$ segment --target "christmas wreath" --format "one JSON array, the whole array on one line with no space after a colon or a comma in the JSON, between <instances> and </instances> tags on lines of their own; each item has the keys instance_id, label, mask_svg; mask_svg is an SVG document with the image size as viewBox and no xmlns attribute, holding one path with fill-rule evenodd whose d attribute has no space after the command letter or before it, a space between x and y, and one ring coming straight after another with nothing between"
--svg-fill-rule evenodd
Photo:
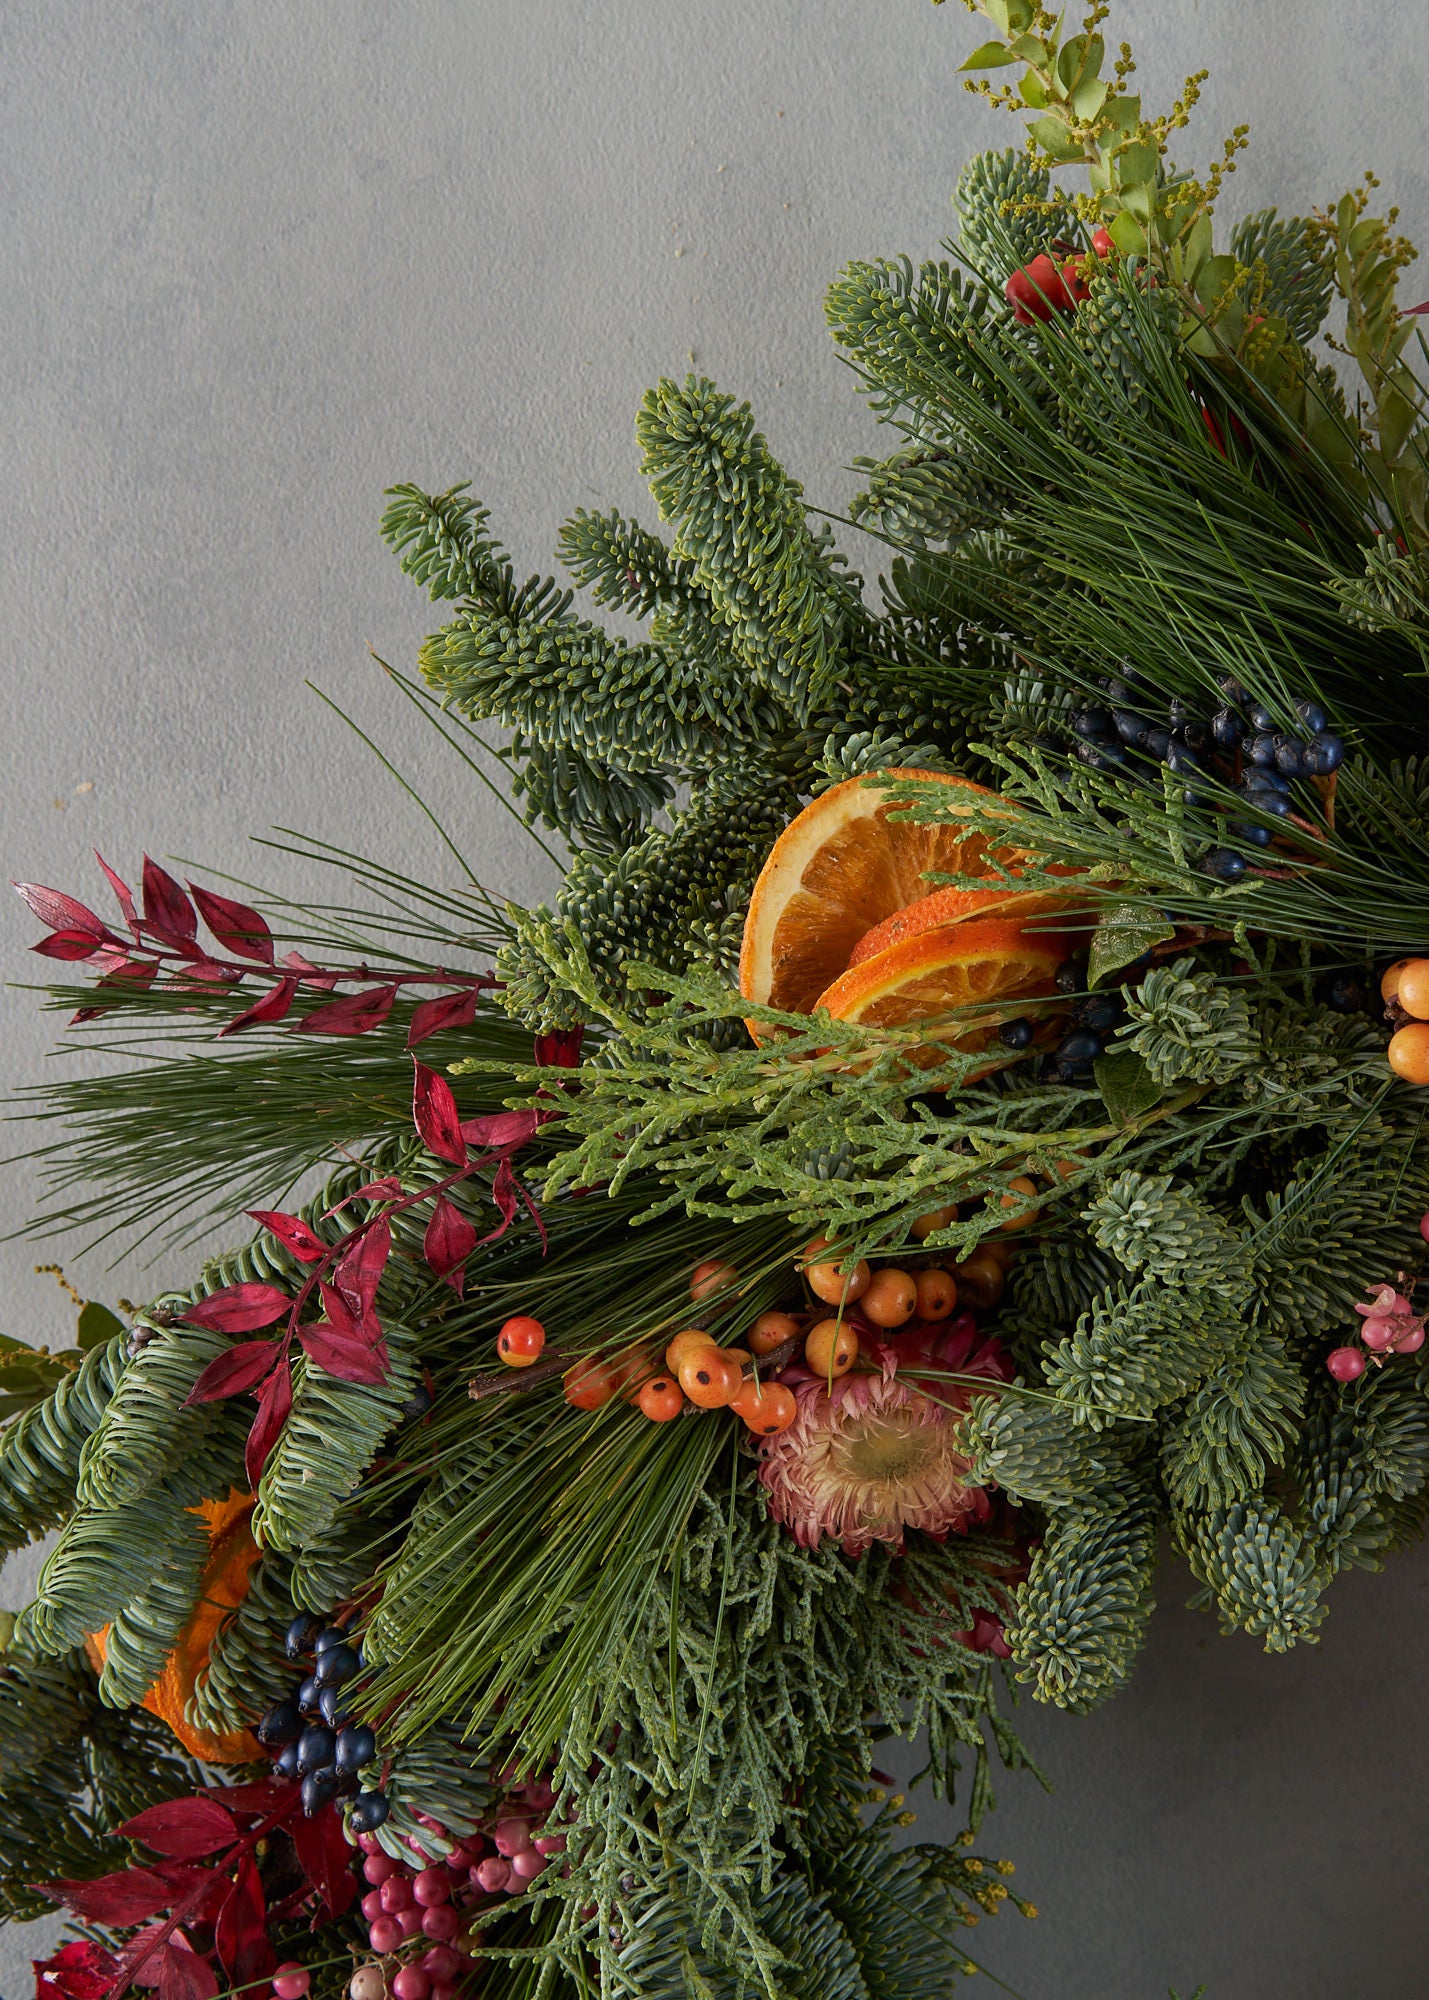
<instances>
[{"instance_id":1,"label":"christmas wreath","mask_svg":"<svg viewBox=\"0 0 1429 2000\"><path fill-rule=\"evenodd\" d=\"M1153 117L1091 14L1074 34L1029 0L980 0L992 36L968 58L969 87L1029 118L1028 147L976 157L959 178L947 261L851 264L829 290L829 325L898 447L864 474L852 518L889 552L877 606L741 404L698 377L651 390L636 419L643 468L664 528L577 511L559 537L574 585L649 630L637 643L579 616L569 589L515 569L469 490L391 489L382 533L447 620L391 684L431 722L432 742L567 851L554 905L516 909L470 867L454 892L310 843L349 886L309 908L102 864L115 910L21 884L59 973L48 993L111 1063L41 1086L43 1229L163 1231L247 1213L257 1234L125 1318L83 1301L74 1349L0 1348L0 1527L6 1549L55 1533L33 1602L5 1621L0 1686L0 1912L21 1919L61 1901L78 1928L37 1977L52 2000L207 2000L231 1992L432 2000L574 1994L912 2000L978 1969L969 1927L1010 1899L1009 1866L971 1852L997 1762L1020 1765L1003 1679L1072 1711L1099 1704L1133 1671L1167 1537L1224 1623L1280 1650L1313 1639L1338 1570L1379 1564L1423 1525L1429 1430L1418 1270L1429 1225L1429 790L1415 718L1429 650L1423 343L1396 286L1412 252L1362 189L1303 219L1258 213L1217 239L1212 210L1245 132L1201 181L1170 160L1199 88ZM880 1738L923 1733L927 1781L965 1814L962 1843L909 1845L876 1763Z\"/></svg>"}]
</instances>

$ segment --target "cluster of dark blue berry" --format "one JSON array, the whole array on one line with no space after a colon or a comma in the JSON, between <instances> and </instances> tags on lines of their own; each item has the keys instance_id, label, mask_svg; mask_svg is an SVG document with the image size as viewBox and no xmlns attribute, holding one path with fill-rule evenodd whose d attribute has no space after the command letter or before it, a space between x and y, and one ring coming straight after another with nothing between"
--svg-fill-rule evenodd
<instances>
[{"instance_id":1,"label":"cluster of dark blue berry","mask_svg":"<svg viewBox=\"0 0 1429 2000\"><path fill-rule=\"evenodd\" d=\"M363 1668L362 1654L341 1627L311 1614L301 1614L287 1627L285 1653L293 1663L311 1660L311 1668L298 1683L292 1696L270 1706L255 1731L263 1745L278 1752L274 1768L279 1777L301 1780L303 1809L311 1817L333 1798L356 1791L360 1772L377 1757L376 1737L369 1724L353 1719L351 1684ZM369 1789L353 1805L350 1822L354 1833L372 1832L387 1819L390 1807L384 1792Z\"/></svg>"},{"instance_id":2,"label":"cluster of dark blue berry","mask_svg":"<svg viewBox=\"0 0 1429 2000\"><path fill-rule=\"evenodd\" d=\"M1284 817L1293 810L1292 785L1298 780L1332 775L1343 760L1344 744L1329 728L1324 710L1309 698L1294 703L1300 730L1282 731L1269 709L1255 701L1233 677L1223 676L1218 683L1225 701L1208 719L1197 715L1188 702L1174 698L1163 709L1140 677L1129 673L1099 682L1109 701L1077 710L1070 718L1081 760L1094 769L1147 777L1152 767L1164 766L1186 780L1183 796L1189 806L1205 806L1208 802L1196 783L1210 773L1268 818ZM1234 881L1244 874L1250 862L1240 848L1266 848L1274 837L1273 826L1250 819L1229 821L1227 830L1238 845L1213 848L1202 860L1202 869L1216 880Z\"/></svg>"},{"instance_id":3,"label":"cluster of dark blue berry","mask_svg":"<svg viewBox=\"0 0 1429 2000\"><path fill-rule=\"evenodd\" d=\"M1063 1019L1062 1033L1049 1052L1050 1060L1046 1074L1052 1081L1071 1084L1091 1081L1095 1060L1102 1054L1107 1040L1123 1020L1126 1011L1120 990L1092 994L1083 992L1087 977L1085 960L1064 965L1055 977L1059 992L1080 995ZM1003 1023L998 1032L1002 1047L1021 1053L1032 1049L1037 1029L1032 1018L1023 1017Z\"/></svg>"}]
</instances>

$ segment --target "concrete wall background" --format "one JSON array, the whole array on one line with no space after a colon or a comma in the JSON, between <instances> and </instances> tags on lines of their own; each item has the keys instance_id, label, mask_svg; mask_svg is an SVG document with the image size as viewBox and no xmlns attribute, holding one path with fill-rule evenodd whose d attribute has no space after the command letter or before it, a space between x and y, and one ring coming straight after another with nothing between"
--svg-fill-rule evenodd
<instances>
[{"instance_id":1,"label":"concrete wall background","mask_svg":"<svg viewBox=\"0 0 1429 2000\"><path fill-rule=\"evenodd\" d=\"M5 413L0 542L0 854L6 874L87 892L96 844L125 873L148 851L295 888L310 872L244 843L273 824L298 825L445 880L443 858L413 810L301 682L311 676L372 731L513 895L540 891L541 858L408 719L365 651L408 663L427 620L375 533L383 485L471 476L527 567L550 564L556 526L574 504L653 510L638 484L631 422L643 387L691 362L751 399L773 443L816 501L837 509L873 432L822 329L820 294L842 262L856 255L935 252L954 175L970 151L1015 137L955 79L972 24L912 0L463 0L105 4L12 0L0 13L0 389ZM1415 1848L1424 1837L1424 1754L1405 1715L1425 1659L1425 1559L1409 1556L1385 1579L1342 1583L1322 1648L1274 1662L1184 1612L1163 1613L1139 1681L1098 1717L1026 1716L1056 1797L1010 1781L989 1843L1015 1856L1041 1922L1006 1917L977 1933L978 1955L1026 2000L1135 2000L1208 1979L1213 2000L1409 2000L1425 1990ZM1228 206L1325 202L1373 165L1414 234L1429 208L1419 125L1429 28L1420 0L1349 10L1322 0L1120 0L1109 28L1136 41L1144 90L1163 104L1188 69L1213 69L1187 154L1204 162L1230 125L1248 117L1254 138ZM5 1329L62 1344L70 1335L64 1299L32 1266L56 1247L1 1243ZM16 989L1 998L5 1086L40 1080L54 1026ZM58 1248L87 1294L143 1294L189 1267L191 1253L108 1265ZM17 903L0 927L10 979L31 978L33 928ZM20 2000L35 1939L0 1940L0 1993ZM23 1166L0 1183L6 1229L32 1212L35 1184ZM23 1602L26 1564L13 1563L0 1596Z\"/></svg>"}]
</instances>

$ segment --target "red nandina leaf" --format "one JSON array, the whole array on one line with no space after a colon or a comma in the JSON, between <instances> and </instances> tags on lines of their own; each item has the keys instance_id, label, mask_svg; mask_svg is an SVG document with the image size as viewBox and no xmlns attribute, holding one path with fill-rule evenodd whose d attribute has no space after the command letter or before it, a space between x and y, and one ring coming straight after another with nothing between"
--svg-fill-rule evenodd
<instances>
[{"instance_id":1,"label":"red nandina leaf","mask_svg":"<svg viewBox=\"0 0 1429 2000\"><path fill-rule=\"evenodd\" d=\"M96 982L95 993L121 986L147 988L156 978L159 968L156 960L131 961ZM109 1010L104 1004L98 1004L79 1009L71 1018L71 1024L79 1023L99 1016Z\"/></svg>"},{"instance_id":2,"label":"red nandina leaf","mask_svg":"<svg viewBox=\"0 0 1429 2000\"><path fill-rule=\"evenodd\" d=\"M285 954L282 963L303 975L301 983L317 990L330 991L334 989L342 976L336 972L326 971L315 965L299 951L293 950Z\"/></svg>"},{"instance_id":3,"label":"red nandina leaf","mask_svg":"<svg viewBox=\"0 0 1429 2000\"><path fill-rule=\"evenodd\" d=\"M410 1050L435 1033L468 1025L474 1020L480 997L480 988L473 987L463 991L422 1002L414 1009L409 1026L406 1047Z\"/></svg>"},{"instance_id":4,"label":"red nandina leaf","mask_svg":"<svg viewBox=\"0 0 1429 2000\"><path fill-rule=\"evenodd\" d=\"M354 1871L355 1853L345 1837L340 1812L331 1804L309 1819L300 1819L293 1824L292 1833L299 1862L308 1878L317 1889L332 1916L340 1916L350 1907L358 1892L358 1882Z\"/></svg>"},{"instance_id":5,"label":"red nandina leaf","mask_svg":"<svg viewBox=\"0 0 1429 2000\"><path fill-rule=\"evenodd\" d=\"M295 976L285 976L254 1004L227 1024L220 1032L220 1039L249 1027L280 1021L287 1015L297 991L298 981Z\"/></svg>"},{"instance_id":6,"label":"red nandina leaf","mask_svg":"<svg viewBox=\"0 0 1429 2000\"><path fill-rule=\"evenodd\" d=\"M268 965L274 964L274 946L270 929L263 917L250 907L214 893L190 882L188 887L204 923L221 945L240 956Z\"/></svg>"},{"instance_id":7,"label":"red nandina leaf","mask_svg":"<svg viewBox=\"0 0 1429 2000\"><path fill-rule=\"evenodd\" d=\"M438 1157L458 1165L466 1164L467 1151L454 1095L446 1080L414 1058L413 1116L417 1131L430 1151Z\"/></svg>"},{"instance_id":8,"label":"red nandina leaf","mask_svg":"<svg viewBox=\"0 0 1429 2000\"><path fill-rule=\"evenodd\" d=\"M36 1977L36 2000L105 2000L120 1970L116 1958L102 1946L90 1940L75 1939L65 1944L47 1961L32 1961Z\"/></svg>"},{"instance_id":9,"label":"red nandina leaf","mask_svg":"<svg viewBox=\"0 0 1429 2000\"><path fill-rule=\"evenodd\" d=\"M379 1281L391 1250L391 1227L384 1216L356 1236L337 1264L333 1274L333 1283L366 1331L375 1336L381 1330L374 1315L374 1303Z\"/></svg>"},{"instance_id":10,"label":"red nandina leaf","mask_svg":"<svg viewBox=\"0 0 1429 2000\"><path fill-rule=\"evenodd\" d=\"M55 932L30 948L34 953L59 960L76 961L91 958L102 948L102 941L89 932L70 929Z\"/></svg>"},{"instance_id":11,"label":"red nandina leaf","mask_svg":"<svg viewBox=\"0 0 1429 2000\"><path fill-rule=\"evenodd\" d=\"M195 1382L186 1399L186 1406L197 1405L234 1396L253 1389L266 1375L281 1351L279 1343L268 1341L239 1343L207 1365Z\"/></svg>"},{"instance_id":12,"label":"red nandina leaf","mask_svg":"<svg viewBox=\"0 0 1429 2000\"><path fill-rule=\"evenodd\" d=\"M356 1036L370 1031L385 1021L396 999L397 986L389 985L350 994L316 1009L294 1024L294 1031Z\"/></svg>"},{"instance_id":13,"label":"red nandina leaf","mask_svg":"<svg viewBox=\"0 0 1429 2000\"><path fill-rule=\"evenodd\" d=\"M39 885L17 882L12 885L38 920L54 932L81 932L96 941L111 938L112 934L100 918L86 906L66 894Z\"/></svg>"},{"instance_id":14,"label":"red nandina leaf","mask_svg":"<svg viewBox=\"0 0 1429 2000\"><path fill-rule=\"evenodd\" d=\"M131 890L95 849L95 858L106 877L119 903L122 914L135 939L140 936L140 926Z\"/></svg>"},{"instance_id":15,"label":"red nandina leaf","mask_svg":"<svg viewBox=\"0 0 1429 2000\"><path fill-rule=\"evenodd\" d=\"M234 1842L238 1832L232 1816L223 1805L203 1795L160 1803L138 1814L115 1830L120 1834L139 1841L161 1854L184 1861L214 1853Z\"/></svg>"},{"instance_id":16,"label":"red nandina leaf","mask_svg":"<svg viewBox=\"0 0 1429 2000\"><path fill-rule=\"evenodd\" d=\"M271 1325L289 1309L292 1303L289 1297L274 1286L254 1281L248 1281L218 1290L184 1313L183 1318L188 1323L219 1332L235 1333L252 1331Z\"/></svg>"},{"instance_id":17,"label":"red nandina leaf","mask_svg":"<svg viewBox=\"0 0 1429 2000\"><path fill-rule=\"evenodd\" d=\"M311 1360L327 1372L342 1380L375 1386L386 1380L389 1370L384 1360L379 1358L376 1347L360 1334L354 1334L324 1322L302 1325L298 1331L299 1341Z\"/></svg>"},{"instance_id":18,"label":"red nandina leaf","mask_svg":"<svg viewBox=\"0 0 1429 2000\"><path fill-rule=\"evenodd\" d=\"M401 1181L397 1176L387 1176L365 1184L325 1213L324 1219L337 1215L352 1202L361 1199L380 1201L399 1198L403 1192Z\"/></svg>"},{"instance_id":19,"label":"red nandina leaf","mask_svg":"<svg viewBox=\"0 0 1429 2000\"><path fill-rule=\"evenodd\" d=\"M258 1209L245 1211L280 1241L302 1262L320 1262L327 1256L331 1246L325 1244L301 1218L283 1212Z\"/></svg>"},{"instance_id":20,"label":"red nandina leaf","mask_svg":"<svg viewBox=\"0 0 1429 2000\"><path fill-rule=\"evenodd\" d=\"M64 1902L79 1919L116 1928L143 1922L169 1909L175 1894L170 1884L154 1871L141 1867L119 1871L87 1881L61 1879L51 1883L37 1885L41 1892L56 1902Z\"/></svg>"},{"instance_id":21,"label":"red nandina leaf","mask_svg":"<svg viewBox=\"0 0 1429 2000\"><path fill-rule=\"evenodd\" d=\"M144 927L164 941L174 943L191 942L196 936L197 916L192 904L179 883L163 868L145 855L142 876Z\"/></svg>"},{"instance_id":22,"label":"red nandina leaf","mask_svg":"<svg viewBox=\"0 0 1429 2000\"><path fill-rule=\"evenodd\" d=\"M464 1283L463 1265L477 1243L477 1230L445 1196L439 1197L424 1236L424 1255L429 1266L437 1275L446 1279L460 1297Z\"/></svg>"},{"instance_id":23,"label":"red nandina leaf","mask_svg":"<svg viewBox=\"0 0 1429 2000\"><path fill-rule=\"evenodd\" d=\"M1429 314L1429 300L1416 306L1401 309L1401 316L1412 316Z\"/></svg>"},{"instance_id":24,"label":"red nandina leaf","mask_svg":"<svg viewBox=\"0 0 1429 2000\"><path fill-rule=\"evenodd\" d=\"M487 1150L511 1151L528 1141L550 1114L539 1112L533 1109L505 1112L483 1116L464 1122L460 1128L463 1138L471 1145Z\"/></svg>"},{"instance_id":25,"label":"red nandina leaf","mask_svg":"<svg viewBox=\"0 0 1429 2000\"><path fill-rule=\"evenodd\" d=\"M361 1340L366 1340L361 1316L353 1311L345 1297L325 1282L319 1280L319 1292L328 1321L340 1333L348 1337Z\"/></svg>"},{"instance_id":26,"label":"red nandina leaf","mask_svg":"<svg viewBox=\"0 0 1429 2000\"><path fill-rule=\"evenodd\" d=\"M268 1378L258 1393L258 1410L248 1436L245 1449L245 1467L249 1489L256 1492L264 1468L291 1411L293 1395L291 1374L287 1365L280 1365Z\"/></svg>"},{"instance_id":27,"label":"red nandina leaf","mask_svg":"<svg viewBox=\"0 0 1429 2000\"><path fill-rule=\"evenodd\" d=\"M181 1949L169 1944L159 1952L158 2000L214 2000L219 1990L217 1977L208 1960L191 1949Z\"/></svg>"},{"instance_id":28,"label":"red nandina leaf","mask_svg":"<svg viewBox=\"0 0 1429 2000\"><path fill-rule=\"evenodd\" d=\"M508 1160L502 1158L492 1185L492 1196L503 1218L503 1227L508 1226L514 1218L520 1196L519 1187Z\"/></svg>"},{"instance_id":29,"label":"red nandina leaf","mask_svg":"<svg viewBox=\"0 0 1429 2000\"><path fill-rule=\"evenodd\" d=\"M297 1784L268 1778L247 1783L209 1788L205 1795L228 1807L240 1817L263 1818L285 1802L296 1805L298 1797Z\"/></svg>"},{"instance_id":30,"label":"red nandina leaf","mask_svg":"<svg viewBox=\"0 0 1429 2000\"><path fill-rule=\"evenodd\" d=\"M219 1909L214 1924L214 1947L231 1985L240 1988L271 1977L278 1962L267 1931L267 1911L261 1876L252 1856L244 1856L233 1888Z\"/></svg>"},{"instance_id":31,"label":"red nandina leaf","mask_svg":"<svg viewBox=\"0 0 1429 2000\"><path fill-rule=\"evenodd\" d=\"M578 1066L584 1031L583 1026L539 1035L535 1038L534 1049L535 1061L539 1066L573 1067Z\"/></svg>"},{"instance_id":32,"label":"red nandina leaf","mask_svg":"<svg viewBox=\"0 0 1429 2000\"><path fill-rule=\"evenodd\" d=\"M181 978L177 977L171 982L180 990L195 983L206 984L236 983L245 975L240 971L226 966L214 959L202 957L187 965Z\"/></svg>"}]
</instances>

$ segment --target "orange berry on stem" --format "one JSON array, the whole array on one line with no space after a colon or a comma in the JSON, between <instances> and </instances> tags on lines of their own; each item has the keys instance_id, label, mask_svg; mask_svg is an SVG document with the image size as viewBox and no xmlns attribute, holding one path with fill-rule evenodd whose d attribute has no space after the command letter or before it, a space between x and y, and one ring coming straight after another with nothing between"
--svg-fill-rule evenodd
<instances>
[{"instance_id":1,"label":"orange berry on stem","mask_svg":"<svg viewBox=\"0 0 1429 2000\"><path fill-rule=\"evenodd\" d=\"M646 1417L655 1422L667 1422L679 1416L685 1400L678 1383L669 1376L661 1374L653 1377L644 1383L636 1398L637 1404Z\"/></svg>"},{"instance_id":2,"label":"orange berry on stem","mask_svg":"<svg viewBox=\"0 0 1429 2000\"><path fill-rule=\"evenodd\" d=\"M1003 1231L1019 1229L1036 1220L1040 1211L1034 1206L1038 1193L1036 1185L1028 1176L1023 1175L1012 1178L1008 1185L1008 1189L1000 1199L1000 1205L1004 1210L1021 1211L1012 1214L998 1226Z\"/></svg>"},{"instance_id":3,"label":"orange berry on stem","mask_svg":"<svg viewBox=\"0 0 1429 2000\"><path fill-rule=\"evenodd\" d=\"M1429 1023L1416 1021L1398 1031L1389 1042L1387 1054L1390 1067L1400 1078L1413 1085L1429 1085Z\"/></svg>"},{"instance_id":4,"label":"orange berry on stem","mask_svg":"<svg viewBox=\"0 0 1429 2000\"><path fill-rule=\"evenodd\" d=\"M957 1219L958 1209L956 1203L935 1209L919 1217L912 1223L910 1233L915 1240L921 1242L934 1232L946 1228Z\"/></svg>"},{"instance_id":5,"label":"orange berry on stem","mask_svg":"<svg viewBox=\"0 0 1429 2000\"><path fill-rule=\"evenodd\" d=\"M756 1382L749 1384L731 1406L751 1431L758 1435L773 1435L786 1429L794 1422L798 1407L794 1394L780 1383Z\"/></svg>"},{"instance_id":6,"label":"orange berry on stem","mask_svg":"<svg viewBox=\"0 0 1429 2000\"><path fill-rule=\"evenodd\" d=\"M824 1303L848 1303L861 1297L870 1282L871 1272L867 1260L859 1260L853 1271L847 1274L841 1269L842 1258L836 1254L831 1259L828 1254L832 1248L827 1238L820 1236L812 1240L805 1248L804 1275L814 1295Z\"/></svg>"},{"instance_id":7,"label":"orange berry on stem","mask_svg":"<svg viewBox=\"0 0 1429 2000\"><path fill-rule=\"evenodd\" d=\"M1380 983L1381 998L1387 1003L1396 1000L1400 974L1412 961L1406 958L1395 962L1382 975Z\"/></svg>"},{"instance_id":8,"label":"orange berry on stem","mask_svg":"<svg viewBox=\"0 0 1429 2000\"><path fill-rule=\"evenodd\" d=\"M697 1265L691 1274L689 1287L692 1300L698 1302L713 1294L729 1289L738 1283L738 1272L734 1266L719 1258L711 1258Z\"/></svg>"},{"instance_id":9,"label":"orange berry on stem","mask_svg":"<svg viewBox=\"0 0 1429 2000\"><path fill-rule=\"evenodd\" d=\"M1400 968L1395 997L1402 1008L1417 1020L1429 1020L1429 959L1417 958L1408 961Z\"/></svg>"},{"instance_id":10,"label":"orange berry on stem","mask_svg":"<svg viewBox=\"0 0 1429 2000\"><path fill-rule=\"evenodd\" d=\"M762 1357L800 1334L800 1322L790 1314L772 1310L760 1314L745 1337L752 1354Z\"/></svg>"},{"instance_id":11,"label":"orange berry on stem","mask_svg":"<svg viewBox=\"0 0 1429 2000\"><path fill-rule=\"evenodd\" d=\"M564 1379L565 1400L577 1409L594 1410L604 1406L616 1393L617 1383L614 1373L606 1363L593 1359L578 1363L566 1372Z\"/></svg>"},{"instance_id":12,"label":"orange berry on stem","mask_svg":"<svg viewBox=\"0 0 1429 2000\"><path fill-rule=\"evenodd\" d=\"M738 1366L727 1358L721 1349L711 1343L705 1351L688 1353L677 1371L680 1386L691 1402L702 1408L726 1407L740 1393L743 1382L742 1373Z\"/></svg>"},{"instance_id":13,"label":"orange berry on stem","mask_svg":"<svg viewBox=\"0 0 1429 2000\"><path fill-rule=\"evenodd\" d=\"M917 1286L910 1273L894 1267L886 1267L873 1274L870 1284L860 1300L860 1308L875 1325L887 1328L899 1327L912 1316L917 1306Z\"/></svg>"},{"instance_id":14,"label":"orange berry on stem","mask_svg":"<svg viewBox=\"0 0 1429 2000\"><path fill-rule=\"evenodd\" d=\"M804 1357L809 1368L816 1374L826 1379L843 1375L851 1368L860 1350L857 1333L845 1323L830 1318L816 1322L805 1338Z\"/></svg>"},{"instance_id":15,"label":"orange berry on stem","mask_svg":"<svg viewBox=\"0 0 1429 2000\"><path fill-rule=\"evenodd\" d=\"M529 1316L515 1316L505 1321L498 1334L497 1349L499 1358L509 1366L521 1368L532 1365L539 1357L545 1345L546 1333L541 1322Z\"/></svg>"},{"instance_id":16,"label":"orange berry on stem","mask_svg":"<svg viewBox=\"0 0 1429 2000\"><path fill-rule=\"evenodd\" d=\"M665 1362L671 1373L678 1375L680 1365L687 1354L700 1351L718 1345L707 1331L700 1329L687 1329L675 1335L665 1349Z\"/></svg>"},{"instance_id":17,"label":"orange berry on stem","mask_svg":"<svg viewBox=\"0 0 1429 2000\"><path fill-rule=\"evenodd\" d=\"M967 1259L954 1266L960 1302L966 1307L976 1311L990 1309L999 1303L1005 1288L1005 1275L1000 1261L987 1250L980 1247Z\"/></svg>"},{"instance_id":18,"label":"orange berry on stem","mask_svg":"<svg viewBox=\"0 0 1429 2000\"><path fill-rule=\"evenodd\" d=\"M950 1272L938 1269L926 1269L916 1274L915 1281L918 1316L925 1320L936 1321L949 1317L957 1302L958 1290L956 1281Z\"/></svg>"}]
</instances>

